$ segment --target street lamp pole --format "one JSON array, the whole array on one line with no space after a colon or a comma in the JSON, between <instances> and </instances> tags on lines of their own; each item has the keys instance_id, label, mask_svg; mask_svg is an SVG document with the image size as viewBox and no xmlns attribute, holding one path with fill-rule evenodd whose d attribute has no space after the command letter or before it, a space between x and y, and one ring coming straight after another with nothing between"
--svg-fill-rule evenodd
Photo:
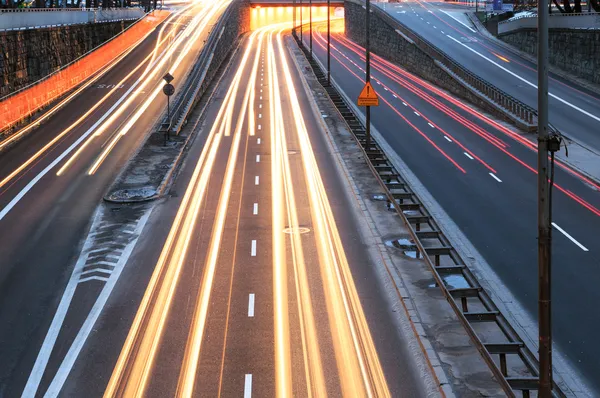
<instances>
[{"instance_id":1,"label":"street lamp pole","mask_svg":"<svg viewBox=\"0 0 600 398\"><path fill-rule=\"evenodd\" d=\"M331 85L331 64L330 43L330 38L331 40L330 31L330 20L331 4L330 0L327 0L327 79L328 85Z\"/></svg>"},{"instance_id":2,"label":"street lamp pole","mask_svg":"<svg viewBox=\"0 0 600 398\"><path fill-rule=\"evenodd\" d=\"M370 0L366 0L366 9L365 32L366 37L365 40L366 62L366 75L365 79L366 83L370 83ZM371 135L370 110L370 106L366 106L366 141L365 150L368 151L370 147Z\"/></svg>"},{"instance_id":3,"label":"street lamp pole","mask_svg":"<svg viewBox=\"0 0 600 398\"><path fill-rule=\"evenodd\" d=\"M310 37L309 41L310 53L311 59L313 55L312 52L313 36L312 19L312 0L309 0L309 23Z\"/></svg>"},{"instance_id":4,"label":"street lamp pole","mask_svg":"<svg viewBox=\"0 0 600 398\"><path fill-rule=\"evenodd\" d=\"M543 0L538 7L538 274L539 348L540 377L539 382L539 398L548 398L552 397L552 346L551 323L551 243L552 239L551 232L551 196L549 178L549 158L548 103L548 34L549 11L547 6L548 0Z\"/></svg>"},{"instance_id":5,"label":"street lamp pole","mask_svg":"<svg viewBox=\"0 0 600 398\"><path fill-rule=\"evenodd\" d=\"M293 35L296 35L296 0L293 0L293 22L292 31Z\"/></svg>"},{"instance_id":6,"label":"street lamp pole","mask_svg":"<svg viewBox=\"0 0 600 398\"><path fill-rule=\"evenodd\" d=\"M302 45L303 43L303 31L302 33L303 26L302 28L303 22L303 15L302 4L302 0L300 0L300 20L299 24L300 28L300 40Z\"/></svg>"}]
</instances>

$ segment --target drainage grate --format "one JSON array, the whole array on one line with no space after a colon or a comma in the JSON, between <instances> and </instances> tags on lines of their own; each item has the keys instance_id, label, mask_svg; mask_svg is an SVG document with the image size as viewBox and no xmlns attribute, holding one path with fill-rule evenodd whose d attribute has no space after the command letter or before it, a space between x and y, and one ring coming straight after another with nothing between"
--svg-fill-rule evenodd
<instances>
[{"instance_id":1,"label":"drainage grate","mask_svg":"<svg viewBox=\"0 0 600 398\"><path fill-rule=\"evenodd\" d=\"M357 117L336 88L328 84L327 78L317 61L311 58L307 49L301 45L296 37L298 43L318 80L344 120L362 149L368 165L384 190L389 208L394 209L403 220L411 234L411 243L414 242L416 257L424 259L432 271L437 285L442 291L463 325L470 338L508 395L514 397L516 392L520 391L523 397L530 397L533 392L537 396L539 381L539 363L536 357L526 345L480 284L419 199L392 164L375 140L371 138L369 147L365 148L366 142L364 125ZM566 397L555 382L552 396L559 397Z\"/></svg>"}]
</instances>

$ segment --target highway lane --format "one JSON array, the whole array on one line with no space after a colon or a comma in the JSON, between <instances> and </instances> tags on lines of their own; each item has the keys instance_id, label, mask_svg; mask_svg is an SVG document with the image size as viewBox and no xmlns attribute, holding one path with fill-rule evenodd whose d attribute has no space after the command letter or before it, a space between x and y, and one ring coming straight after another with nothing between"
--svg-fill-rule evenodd
<instances>
[{"instance_id":1,"label":"highway lane","mask_svg":"<svg viewBox=\"0 0 600 398\"><path fill-rule=\"evenodd\" d=\"M360 242L359 227L349 211L349 203L324 140L322 128L312 110L278 27L268 27L252 33L239 51L207 111L206 124L192 149L174 188L177 195L160 206L152 215L149 229L130 261L138 269L126 271L116 288L121 293L108 304L82 359L65 390L98 396L98 386L107 385L104 396L320 396L422 396L422 382L393 323L391 312ZM100 374L101 382L92 388L85 381ZM105 347L119 348L114 357L105 355ZM122 304L135 302L136 314ZM138 287L147 286L142 295Z\"/></svg>"},{"instance_id":2,"label":"highway lane","mask_svg":"<svg viewBox=\"0 0 600 398\"><path fill-rule=\"evenodd\" d=\"M151 91L161 87L161 74L170 69L182 78L191 66L202 45L202 39L215 18L208 10L217 6L201 3L177 12L115 66L64 108L60 109L42 126L2 153L0 200L0 339L3 359L0 364L0 389L6 394L19 394L27 380L71 270L92 215L107 188L123 165L140 144L166 105L161 95L150 103Z\"/></svg>"},{"instance_id":3,"label":"highway lane","mask_svg":"<svg viewBox=\"0 0 600 398\"><path fill-rule=\"evenodd\" d=\"M438 3L431 3L418 1L385 4L385 11L443 51L460 64L487 81L537 110L537 66L492 41L472 28L470 22L462 12ZM549 81L549 90L550 122L567 136L574 139L600 154L600 114L598 110L600 105L600 96L582 87L551 74ZM375 3L382 7L384 3Z\"/></svg>"},{"instance_id":4,"label":"highway lane","mask_svg":"<svg viewBox=\"0 0 600 398\"><path fill-rule=\"evenodd\" d=\"M374 85L382 100L381 106L372 110L373 124L465 234L532 317L536 319L537 307L536 153L530 138L525 137L486 117L426 82L375 56L372 65ZM600 345L592 343L599 325L594 313L596 300L600 299L596 286L600 283L600 275L596 270L599 262L594 238L600 234L600 199L598 184L579 176L565 165L557 165L554 195L554 221L568 236L554 228L554 307L553 322L556 342L578 371L598 388L596 358L600 353ZM351 98L357 98L364 81L364 50L341 35L333 34L332 76ZM321 61L325 62L324 28L320 26L313 48Z\"/></svg>"}]
</instances>

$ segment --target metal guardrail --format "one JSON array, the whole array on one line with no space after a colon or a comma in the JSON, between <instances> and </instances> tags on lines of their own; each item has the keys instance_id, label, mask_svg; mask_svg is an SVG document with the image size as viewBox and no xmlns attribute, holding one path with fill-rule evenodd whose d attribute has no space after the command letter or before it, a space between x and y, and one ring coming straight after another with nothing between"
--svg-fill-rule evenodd
<instances>
[{"instance_id":1,"label":"metal guardrail","mask_svg":"<svg viewBox=\"0 0 600 398\"><path fill-rule=\"evenodd\" d=\"M183 86L183 90L178 93L176 97L171 115L165 115L165 116L158 131L165 133L173 133L177 135L185 124L188 116L198 98L199 91L206 85L205 81L205 77L212 62L214 52L224 30L224 25L232 11L233 1L223 13L209 34L208 38L205 45L199 55L195 66L189 74ZM212 34L219 31L218 35Z\"/></svg>"},{"instance_id":2,"label":"metal guardrail","mask_svg":"<svg viewBox=\"0 0 600 398\"><path fill-rule=\"evenodd\" d=\"M462 324L466 332L509 397L516 397L515 391L521 391L523 397L527 398L539 389L539 363L537 359L505 317L471 271L422 202L385 154L375 140L371 137L370 146L366 148L365 130L364 125L355 114L350 106L335 87L328 85L326 75L317 62L310 57L308 50L301 45L296 38L318 79L361 148L368 165L385 193L389 208L394 210L403 221L410 233L418 259L422 258L432 271L436 284L440 288ZM553 389L553 397L566 397L555 382ZM500 335L504 338L485 341L487 337Z\"/></svg>"},{"instance_id":3,"label":"metal guardrail","mask_svg":"<svg viewBox=\"0 0 600 398\"><path fill-rule=\"evenodd\" d=\"M513 97L497 87L478 76L457 62L451 57L433 44L416 33L411 29L378 7L373 7L372 12L399 31L433 59L438 61L452 72L457 77L487 98L492 102L532 127L537 124L537 111L533 108ZM354 0L353 3L362 4L359 0Z\"/></svg>"}]
</instances>

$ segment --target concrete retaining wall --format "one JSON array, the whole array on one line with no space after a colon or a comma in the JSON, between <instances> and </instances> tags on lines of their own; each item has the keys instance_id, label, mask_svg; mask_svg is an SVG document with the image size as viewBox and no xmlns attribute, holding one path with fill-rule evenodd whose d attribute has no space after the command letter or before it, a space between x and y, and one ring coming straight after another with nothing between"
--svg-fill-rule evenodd
<instances>
[{"instance_id":1,"label":"concrete retaining wall","mask_svg":"<svg viewBox=\"0 0 600 398\"><path fill-rule=\"evenodd\" d=\"M0 32L0 99L52 73L93 49L121 32L135 21L126 21L78 25L29 30Z\"/></svg>"},{"instance_id":2,"label":"concrete retaining wall","mask_svg":"<svg viewBox=\"0 0 600 398\"><path fill-rule=\"evenodd\" d=\"M58 10L52 11L20 10L8 10L0 11L0 31L7 30L11 30L34 29L42 27L52 27L58 25L70 25L113 21L122 20L133 20L141 18L144 14L142 8L133 8L129 9L117 9L103 10L99 9L77 10Z\"/></svg>"},{"instance_id":3,"label":"concrete retaining wall","mask_svg":"<svg viewBox=\"0 0 600 398\"><path fill-rule=\"evenodd\" d=\"M600 30L566 29L549 29L549 61L552 65L576 76L600 85ZM537 29L520 29L509 33L500 34L498 38L522 51L537 56Z\"/></svg>"}]
</instances>

